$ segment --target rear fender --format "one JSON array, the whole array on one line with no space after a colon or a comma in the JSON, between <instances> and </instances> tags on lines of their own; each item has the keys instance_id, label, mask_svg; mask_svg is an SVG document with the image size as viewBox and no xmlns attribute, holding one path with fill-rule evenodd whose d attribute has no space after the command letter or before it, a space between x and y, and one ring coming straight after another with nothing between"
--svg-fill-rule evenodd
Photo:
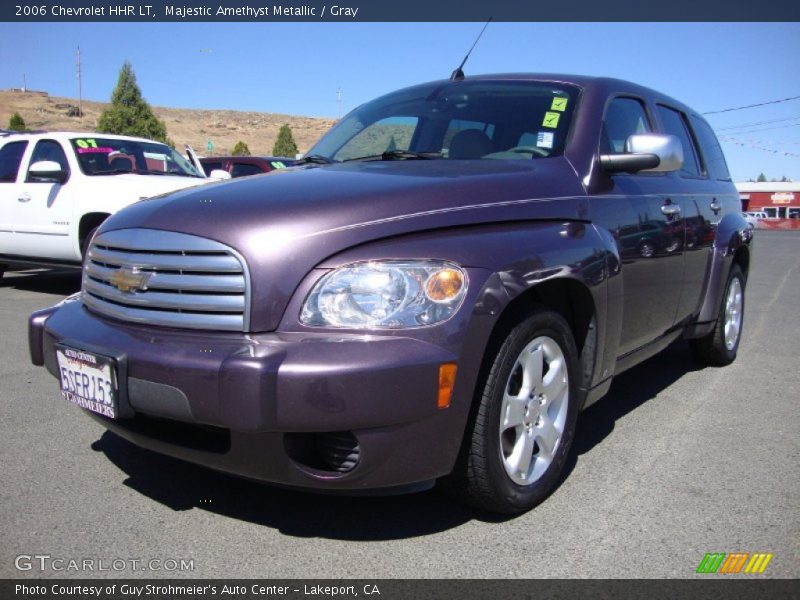
<instances>
[{"instance_id":1,"label":"rear fender","mask_svg":"<svg viewBox=\"0 0 800 600\"><path fill-rule=\"evenodd\" d=\"M729 213L724 216L717 227L715 239L712 249L712 256L707 273L704 298L695 324L687 330L686 337L700 337L707 334L713 326L718 314L729 272L735 255L743 247L750 253L752 246L753 234L746 221L740 213Z\"/></svg>"}]
</instances>

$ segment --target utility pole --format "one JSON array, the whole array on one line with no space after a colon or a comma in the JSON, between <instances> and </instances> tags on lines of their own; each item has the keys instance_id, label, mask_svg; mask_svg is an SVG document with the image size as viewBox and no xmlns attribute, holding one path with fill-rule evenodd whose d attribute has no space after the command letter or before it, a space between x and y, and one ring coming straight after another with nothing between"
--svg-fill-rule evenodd
<instances>
[{"instance_id":1,"label":"utility pole","mask_svg":"<svg viewBox=\"0 0 800 600\"><path fill-rule=\"evenodd\" d=\"M77 49L76 60L76 75L78 82L79 108L79 118L82 118L83 114L82 107L82 74L81 61L80 50L79 45Z\"/></svg>"},{"instance_id":2,"label":"utility pole","mask_svg":"<svg viewBox=\"0 0 800 600\"><path fill-rule=\"evenodd\" d=\"M341 109L342 105L342 91L340 87L338 90L337 88L337 119L341 119L342 113Z\"/></svg>"},{"instance_id":3,"label":"utility pole","mask_svg":"<svg viewBox=\"0 0 800 600\"><path fill-rule=\"evenodd\" d=\"M23 86L22 91L25 92L27 91L26 75L27 74L23 73Z\"/></svg>"}]
</instances>

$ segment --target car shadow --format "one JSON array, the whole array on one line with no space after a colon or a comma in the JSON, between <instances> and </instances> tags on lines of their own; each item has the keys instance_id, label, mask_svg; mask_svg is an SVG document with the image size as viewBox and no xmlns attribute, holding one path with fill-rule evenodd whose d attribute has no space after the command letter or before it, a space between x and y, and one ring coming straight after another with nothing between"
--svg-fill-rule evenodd
<instances>
[{"instance_id":1,"label":"car shadow","mask_svg":"<svg viewBox=\"0 0 800 600\"><path fill-rule=\"evenodd\" d=\"M0 281L0 288L12 288L25 291L65 296L78 292L81 287L81 275L78 269L64 269L50 270L32 269L23 271L7 271Z\"/></svg>"},{"instance_id":2,"label":"car shadow","mask_svg":"<svg viewBox=\"0 0 800 600\"><path fill-rule=\"evenodd\" d=\"M220 473L140 448L112 433L106 432L91 446L94 451L101 452L127 475L126 486L176 511L198 508L229 517L276 529L286 535L301 537L318 537L354 541L374 541L409 538L428 535L457 527L472 520L502 522L510 518L488 514L462 505L436 490L401 496L349 497L288 490ZM701 368L692 359L685 342L678 342L656 356L619 377L605 398L581 414L571 454L566 464L562 482L575 467L580 456L589 452L614 431L616 421L633 411L673 383L686 373Z\"/></svg>"},{"instance_id":3,"label":"car shadow","mask_svg":"<svg viewBox=\"0 0 800 600\"><path fill-rule=\"evenodd\" d=\"M705 367L694 360L685 340L678 340L661 352L626 372L614 378L608 394L599 401L581 412L577 424L575 439L561 478L562 483L575 468L580 456L589 452L613 432L616 422L630 413L687 374Z\"/></svg>"},{"instance_id":4,"label":"car shadow","mask_svg":"<svg viewBox=\"0 0 800 600\"><path fill-rule=\"evenodd\" d=\"M318 537L355 541L400 539L427 535L456 527L476 517L475 511L454 503L433 490L403 496L357 497L326 495L284 489L220 473L143 449L110 432L105 432L92 446L93 450L102 452L128 476L123 484L176 511L200 508L225 516L276 529L287 535L299 537Z\"/></svg>"},{"instance_id":5,"label":"car shadow","mask_svg":"<svg viewBox=\"0 0 800 600\"><path fill-rule=\"evenodd\" d=\"M91 447L102 452L127 475L124 485L176 511L200 508L222 515L276 529L287 535L361 541L399 539L428 535L456 527L472 520L499 522L509 519L460 505L436 490L401 496L379 497L355 497L324 495L283 489L219 473L140 448L107 431ZM580 414L571 453L560 480L559 487L575 468L579 459L613 433L616 422L667 388L687 373L701 368L691 357L685 342L680 341L640 365L616 378L607 396ZM80 290L80 273L75 270L8 271L0 282L0 287L65 296Z\"/></svg>"}]
</instances>

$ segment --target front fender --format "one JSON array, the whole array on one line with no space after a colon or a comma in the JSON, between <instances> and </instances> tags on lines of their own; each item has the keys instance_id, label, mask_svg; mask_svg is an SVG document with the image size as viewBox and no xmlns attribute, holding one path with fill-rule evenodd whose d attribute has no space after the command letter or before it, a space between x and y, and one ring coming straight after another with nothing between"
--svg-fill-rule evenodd
<instances>
[{"instance_id":1,"label":"front fender","mask_svg":"<svg viewBox=\"0 0 800 600\"><path fill-rule=\"evenodd\" d=\"M469 302L461 310L462 315L448 323L413 333L432 343L446 347L462 358L462 362L478 370L491 334L508 306L533 288L552 281L563 280L577 284L591 296L595 318L597 340L592 385L613 374L623 306L621 302L607 302L609 280L621 284L618 251L613 237L589 224L576 221L516 221L421 232L372 242L335 255L322 262L299 287L283 318L280 330L296 330L301 303L316 281L324 272L353 262L394 259L446 259L474 271L470 282L480 287L469 291ZM408 332L399 331L387 334L407 336Z\"/></svg>"},{"instance_id":2,"label":"front fender","mask_svg":"<svg viewBox=\"0 0 800 600\"><path fill-rule=\"evenodd\" d=\"M475 397L488 344L507 311L520 307L534 288L543 288L554 282L581 289L582 297L591 296L595 318L596 344L586 346L598 349L588 360L587 384L589 374L593 385L612 374L619 334L618 325L623 303L615 302L610 307L607 298L608 279L619 280L619 259L613 239L588 223L560 221L517 221L425 231L376 241L343 251L323 261L304 278L289 303L278 328L279 332L305 331L298 318L304 301L317 281L330 270L355 262L398 259L440 259L454 262L467 270L470 283L464 305L452 319L431 327L385 331L369 331L370 335L411 337L439 347L451 353L458 363L458 373L440 450L455 461Z\"/></svg>"}]
</instances>

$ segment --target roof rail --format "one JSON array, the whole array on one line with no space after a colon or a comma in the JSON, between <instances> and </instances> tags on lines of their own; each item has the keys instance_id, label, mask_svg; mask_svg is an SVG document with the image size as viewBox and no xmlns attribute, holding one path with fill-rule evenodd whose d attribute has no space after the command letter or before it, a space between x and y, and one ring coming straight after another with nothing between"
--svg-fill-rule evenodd
<instances>
[{"instance_id":1,"label":"roof rail","mask_svg":"<svg viewBox=\"0 0 800 600\"><path fill-rule=\"evenodd\" d=\"M29 134L31 135L36 134L49 133L51 130L43 130L45 129L35 130L16 131L14 130L0 129L0 136L19 135L24 135Z\"/></svg>"}]
</instances>

